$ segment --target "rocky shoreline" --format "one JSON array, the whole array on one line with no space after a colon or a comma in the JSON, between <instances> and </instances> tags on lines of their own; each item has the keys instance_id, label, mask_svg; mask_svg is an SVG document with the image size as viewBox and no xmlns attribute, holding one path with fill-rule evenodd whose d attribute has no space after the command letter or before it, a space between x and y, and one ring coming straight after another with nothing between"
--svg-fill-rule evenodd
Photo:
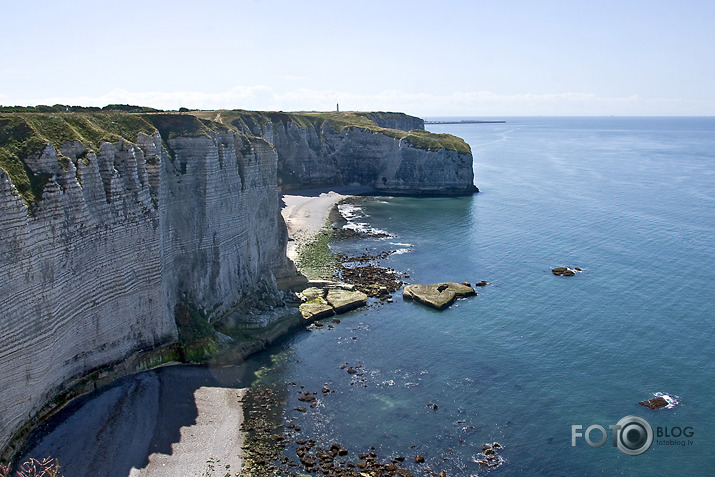
<instances>
[{"instance_id":1,"label":"rocky shoreline","mask_svg":"<svg viewBox=\"0 0 715 477\"><path fill-rule=\"evenodd\" d=\"M241 475L252 476L277 475L295 475L305 473L321 475L358 477L364 475L395 476L410 477L414 474L403 467L406 457L398 456L388 460L379 457L372 448L360 453L352 453L337 442L321 446L316 439L303 435L299 417L283 417L281 411L291 397L288 391L274 387L262 386L255 388L251 388L244 399L244 410L245 418L241 429L245 436L245 441L242 458L244 459ZM316 407L318 397L326 397L332 392L326 383L320 391L311 391L291 382L291 387L295 388L295 397L302 404L293 408L299 416L308 416ZM425 459L414 456L415 463L423 463ZM447 475L443 472L435 475Z\"/></svg>"},{"instance_id":2,"label":"rocky shoreline","mask_svg":"<svg viewBox=\"0 0 715 477\"><path fill-rule=\"evenodd\" d=\"M297 475L308 473L317 475L350 476L372 475L405 477L415 475L405 467L407 460L424 465L424 458L420 456L384 458L377 455L374 448L357 453L350 452L337 442L325 444L325 440L303 435L300 419L314 412L319 399L328 397L333 392L327 382L320 390L309 390L292 382L291 387L295 388L295 396L285 389L263 385L249 388L244 398L244 419L241 429L244 435L242 475ZM321 276L327 280L312 280L309 287L298 293L302 301L300 308L304 319L312 323L309 328L326 326L319 320L362 306L370 306L367 299L373 299L372 303L392 302L392 295L404 285L405 274L379 263L397 251L389 250L375 254L365 253L354 256L336 254L324 262L331 264L330 273ZM366 199L362 197L345 197L333 204L329 213L329 226L314 234L326 234L330 240L342 240L358 238L383 238L386 234L343 228L348 222L339 211L338 205L348 202L352 203ZM323 245L303 239L295 254L301 256L301 247L319 247ZM298 400L293 417L282 411L290 409L290 400ZM357 374L360 370L345 365L347 374ZM331 328L340 324L340 319L333 318L327 326ZM427 475L442 476L447 473L435 473L423 468Z\"/></svg>"},{"instance_id":3,"label":"rocky shoreline","mask_svg":"<svg viewBox=\"0 0 715 477\"><path fill-rule=\"evenodd\" d=\"M296 383L289 383L288 387L259 385L248 389L244 399L244 421L241 429L244 433L243 462L242 475L299 475L303 474L339 476L402 476L425 475L440 477L447 475L445 471L432 469L420 454L384 456L377 455L374 447L359 452L349 451L339 442L331 442L329 438L306 435L300 420L313 418L321 402L335 392L327 382L321 389L308 389ZM383 265L382 261L398 251L365 252L357 255L333 254L331 260L325 260L324 248L318 255L331 267L329 273L321 276L324 280L313 280L310 286L297 294L303 302L300 306L304 319L311 322L307 329L320 329L326 326L331 329L339 325L342 320L332 317L338 310L336 296L340 296L348 302L348 310L358 307L393 302L393 295L405 285L408 274ZM368 198L362 197L345 197L333 205L329 214L329 225L313 235L324 234L331 240L365 239L390 237L385 232L344 228L348 221L340 212L339 205L360 203ZM442 291L439 285L408 285L404 296L425 303L424 295L434 288L435 293L449 295L447 306L459 298L477 294L469 284L448 282ZM500 443L487 444L478 464L492 469L503 464L504 460L494 451L501 448ZM361 366L346 364L341 367L351 376L361 376ZM308 241L301 242L303 247L322 247L326 245ZM474 287L484 287L488 282L481 280ZM437 410L437 404L429 404L433 409Z\"/></svg>"}]
</instances>

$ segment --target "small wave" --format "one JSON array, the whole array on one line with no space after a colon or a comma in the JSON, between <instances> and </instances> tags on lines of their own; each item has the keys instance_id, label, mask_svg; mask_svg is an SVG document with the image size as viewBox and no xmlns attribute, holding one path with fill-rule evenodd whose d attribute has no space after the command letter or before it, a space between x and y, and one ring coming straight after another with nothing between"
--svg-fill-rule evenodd
<instances>
[{"instance_id":1,"label":"small wave","mask_svg":"<svg viewBox=\"0 0 715 477\"><path fill-rule=\"evenodd\" d=\"M472 461L490 469L494 469L500 467L506 463L506 460L502 457L498 455L489 455L479 454L472 458Z\"/></svg>"},{"instance_id":2,"label":"small wave","mask_svg":"<svg viewBox=\"0 0 715 477\"><path fill-rule=\"evenodd\" d=\"M399 249L394 251L393 254L396 255L408 253L413 251L413 249L409 248L405 248L403 249Z\"/></svg>"},{"instance_id":3,"label":"small wave","mask_svg":"<svg viewBox=\"0 0 715 477\"><path fill-rule=\"evenodd\" d=\"M658 392L657 392L653 394L656 397L661 397L666 400L669 404L663 409L671 409L675 407L676 405L680 404L680 398L679 396L671 395L666 393Z\"/></svg>"},{"instance_id":4,"label":"small wave","mask_svg":"<svg viewBox=\"0 0 715 477\"><path fill-rule=\"evenodd\" d=\"M369 224L361 222L354 222L350 221L342 227L345 229L353 230L356 232L367 235L371 235L381 237L393 237L393 235L386 231L376 228L370 227Z\"/></svg>"},{"instance_id":5,"label":"small wave","mask_svg":"<svg viewBox=\"0 0 715 477\"><path fill-rule=\"evenodd\" d=\"M338 204L338 210L343 217L348 221L352 220L356 218L363 218L368 217L364 212L362 208L358 206L351 204Z\"/></svg>"}]
</instances>

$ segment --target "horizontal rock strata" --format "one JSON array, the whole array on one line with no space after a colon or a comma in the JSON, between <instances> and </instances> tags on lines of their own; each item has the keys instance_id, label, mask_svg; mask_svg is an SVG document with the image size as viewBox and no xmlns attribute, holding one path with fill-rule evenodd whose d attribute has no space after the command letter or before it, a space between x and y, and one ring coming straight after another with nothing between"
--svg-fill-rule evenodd
<instances>
[{"instance_id":1,"label":"horizontal rock strata","mask_svg":"<svg viewBox=\"0 0 715 477\"><path fill-rule=\"evenodd\" d=\"M240 116L233 123L247 132L263 137L274 145L279 157L279 177L285 190L356 184L372 187L377 193L396 195L467 195L475 192L471 150L467 144L450 135L430 135L423 131L423 122L408 116L390 119L389 114L383 113L379 123L399 128L375 128L363 123L370 115L349 119L330 120L331 118L283 114L263 117L263 122L252 122L245 116ZM419 126L406 135L398 132L403 127ZM428 136L430 141L422 142Z\"/></svg>"},{"instance_id":2,"label":"horizontal rock strata","mask_svg":"<svg viewBox=\"0 0 715 477\"><path fill-rule=\"evenodd\" d=\"M280 214L276 174L278 158L271 144L255 137L246 144L235 132L221 131L197 137L179 137L163 141L161 135L138 135L136 144L104 142L97 150L88 150L79 142L64 144L60 149L69 160L66 169L60 167L59 151L49 146L26 163L34 173L48 176L41 201L28 208L5 172L0 169L0 275L5 279L0 295L0 332L6 341L0 349L0 386L3 390L0 418L0 448L5 446L15 431L64 391L65 384L93 370L120 361L135 352L175 342L177 338L173 307L181 300L206 310L209 317L219 317L254 292L277 294L275 275L290 274L292 265L285 256L286 230Z\"/></svg>"}]
</instances>

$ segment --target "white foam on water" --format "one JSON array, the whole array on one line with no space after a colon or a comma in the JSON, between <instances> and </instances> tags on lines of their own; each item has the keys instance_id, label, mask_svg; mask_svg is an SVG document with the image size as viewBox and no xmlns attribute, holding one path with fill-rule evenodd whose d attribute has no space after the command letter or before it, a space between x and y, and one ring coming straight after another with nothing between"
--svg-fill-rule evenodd
<instances>
[{"instance_id":1,"label":"white foam on water","mask_svg":"<svg viewBox=\"0 0 715 477\"><path fill-rule=\"evenodd\" d=\"M385 235L388 239L395 236L386 231L371 227L368 223L357 220L369 217L360 206L352 204L338 204L338 210L342 216L348 223L343 226L344 229L349 229L358 232L371 235Z\"/></svg>"},{"instance_id":2,"label":"white foam on water","mask_svg":"<svg viewBox=\"0 0 715 477\"><path fill-rule=\"evenodd\" d=\"M668 403L668 405L663 409L671 409L673 408L680 403L680 397L661 392L658 392L654 393L655 398L656 397L661 397L665 399Z\"/></svg>"},{"instance_id":3,"label":"white foam on water","mask_svg":"<svg viewBox=\"0 0 715 477\"><path fill-rule=\"evenodd\" d=\"M338 204L338 210L345 219L349 221L356 218L363 218L367 217L362 208L353 204Z\"/></svg>"},{"instance_id":4,"label":"white foam on water","mask_svg":"<svg viewBox=\"0 0 715 477\"><path fill-rule=\"evenodd\" d=\"M413 251L413 249L411 248L402 248L404 249L399 249L394 251L393 253L394 255L398 255L408 253Z\"/></svg>"}]
</instances>

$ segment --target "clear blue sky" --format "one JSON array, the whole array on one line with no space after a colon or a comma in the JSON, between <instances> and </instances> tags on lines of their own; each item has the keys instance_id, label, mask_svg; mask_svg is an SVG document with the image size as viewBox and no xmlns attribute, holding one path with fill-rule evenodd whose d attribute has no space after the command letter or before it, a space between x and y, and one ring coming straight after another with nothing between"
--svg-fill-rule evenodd
<instances>
[{"instance_id":1,"label":"clear blue sky","mask_svg":"<svg viewBox=\"0 0 715 477\"><path fill-rule=\"evenodd\" d=\"M655 0L555 1L549 0L335 1L240 0L166 1L74 1L0 0L2 47L0 55L0 105L67 104L104 106L109 103L130 103L165 108L238 108L272 110L332 110L339 101L342 110L397 110L423 116L450 115L481 116L516 115L715 115L715 3L711 0Z\"/></svg>"}]
</instances>

